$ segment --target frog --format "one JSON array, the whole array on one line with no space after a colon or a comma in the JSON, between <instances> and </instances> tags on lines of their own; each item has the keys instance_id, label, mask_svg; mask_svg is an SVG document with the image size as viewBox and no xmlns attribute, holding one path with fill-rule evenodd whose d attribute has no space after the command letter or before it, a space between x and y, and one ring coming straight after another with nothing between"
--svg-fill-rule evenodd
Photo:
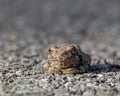
<instances>
[{"instance_id":1,"label":"frog","mask_svg":"<svg viewBox=\"0 0 120 96\"><path fill-rule=\"evenodd\" d=\"M58 46L54 45L50 46L50 47L48 51L48 56L43 65L43 71L44 73L55 74L81 74L87 72L89 72L90 69L91 59L90 55L89 55L82 51L79 45L75 44L65 44L63 45Z\"/></svg>"}]
</instances>

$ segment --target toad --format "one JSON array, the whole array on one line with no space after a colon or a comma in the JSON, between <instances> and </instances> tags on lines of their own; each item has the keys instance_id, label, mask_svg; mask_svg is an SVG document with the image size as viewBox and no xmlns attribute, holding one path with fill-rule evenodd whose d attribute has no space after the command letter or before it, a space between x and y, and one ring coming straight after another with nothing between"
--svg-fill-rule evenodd
<instances>
[{"instance_id":1,"label":"toad","mask_svg":"<svg viewBox=\"0 0 120 96\"><path fill-rule=\"evenodd\" d=\"M45 73L60 74L80 74L86 72L88 72L90 68L91 59L89 55L81 51L80 47L78 45L70 44L65 44L67 45L56 46L52 46L49 48L48 57L44 64L43 65L43 70Z\"/></svg>"}]
</instances>

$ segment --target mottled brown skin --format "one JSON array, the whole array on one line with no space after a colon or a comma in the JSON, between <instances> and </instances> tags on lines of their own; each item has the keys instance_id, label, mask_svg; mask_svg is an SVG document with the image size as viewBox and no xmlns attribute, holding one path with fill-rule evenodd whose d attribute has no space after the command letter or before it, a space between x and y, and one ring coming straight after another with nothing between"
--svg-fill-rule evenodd
<instances>
[{"instance_id":1,"label":"mottled brown skin","mask_svg":"<svg viewBox=\"0 0 120 96\"><path fill-rule=\"evenodd\" d=\"M46 73L61 74L77 74L81 73L88 72L90 68L91 59L90 56L81 51L80 47L78 45L66 44L68 45L63 45L59 47L57 46L52 46L50 47L48 57L43 66L43 71Z\"/></svg>"}]
</instances>

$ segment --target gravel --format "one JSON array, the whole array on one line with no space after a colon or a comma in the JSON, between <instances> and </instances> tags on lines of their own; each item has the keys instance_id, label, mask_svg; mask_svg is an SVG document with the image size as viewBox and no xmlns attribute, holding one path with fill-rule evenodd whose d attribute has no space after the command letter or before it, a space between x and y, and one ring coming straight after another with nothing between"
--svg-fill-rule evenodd
<instances>
[{"instance_id":1,"label":"gravel","mask_svg":"<svg viewBox=\"0 0 120 96\"><path fill-rule=\"evenodd\" d=\"M0 60L0 95L3 96L36 96L42 95L47 96L95 96L93 95L102 96L102 95L109 96L119 96L120 92L120 67L118 61L119 59L117 54L115 55L110 55L118 52L119 52L119 48L116 46L112 46L112 42L107 46L104 42L103 44L105 45L101 45L100 46L101 42L95 43L95 41L87 40L87 39L81 43L80 44L81 48L86 52L89 53L92 59L91 68L91 72L82 74L70 75L68 75L46 74L42 73L42 65L47 56L47 50L50 44L43 44L39 43L39 40L41 40L41 37L36 39L33 34L37 34L35 33L30 33L26 35L21 35L21 33L16 33L18 37L19 37L12 41L11 42L11 37L12 33L7 33L5 38L4 39L0 38L1 39ZM29 38L31 36L32 41L29 42L24 36L28 37ZM22 42L20 38L24 38L22 41L24 44L18 42ZM6 34L5 33L1 33L1 36ZM46 40L46 38L42 38L42 40ZM118 58L116 59L112 60L114 59L112 58ZM108 49L112 49L112 51L110 50ZM13 47L16 46L16 48ZM40 34L39 32L38 35ZM47 40L49 39L48 37ZM57 40L56 43L58 42ZM89 41L89 46L88 44Z\"/></svg>"}]
</instances>

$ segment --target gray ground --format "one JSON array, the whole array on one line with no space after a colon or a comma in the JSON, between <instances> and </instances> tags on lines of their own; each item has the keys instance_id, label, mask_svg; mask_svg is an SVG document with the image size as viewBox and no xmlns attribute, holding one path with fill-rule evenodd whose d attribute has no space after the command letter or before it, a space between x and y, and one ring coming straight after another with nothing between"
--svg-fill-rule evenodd
<instances>
[{"instance_id":1,"label":"gray ground","mask_svg":"<svg viewBox=\"0 0 120 96\"><path fill-rule=\"evenodd\" d=\"M118 0L73 0L13 0L0 0L0 96L62 96L119 96L120 92L120 37L120 10L120 1ZM91 55L92 60L91 64L92 68L91 72L83 74L75 75L61 75L43 74L42 75L40 71L43 63L47 56L47 50L51 44L66 44L71 43L79 44L84 52L86 52ZM105 63L104 59L107 57L109 57Z\"/></svg>"}]
</instances>

